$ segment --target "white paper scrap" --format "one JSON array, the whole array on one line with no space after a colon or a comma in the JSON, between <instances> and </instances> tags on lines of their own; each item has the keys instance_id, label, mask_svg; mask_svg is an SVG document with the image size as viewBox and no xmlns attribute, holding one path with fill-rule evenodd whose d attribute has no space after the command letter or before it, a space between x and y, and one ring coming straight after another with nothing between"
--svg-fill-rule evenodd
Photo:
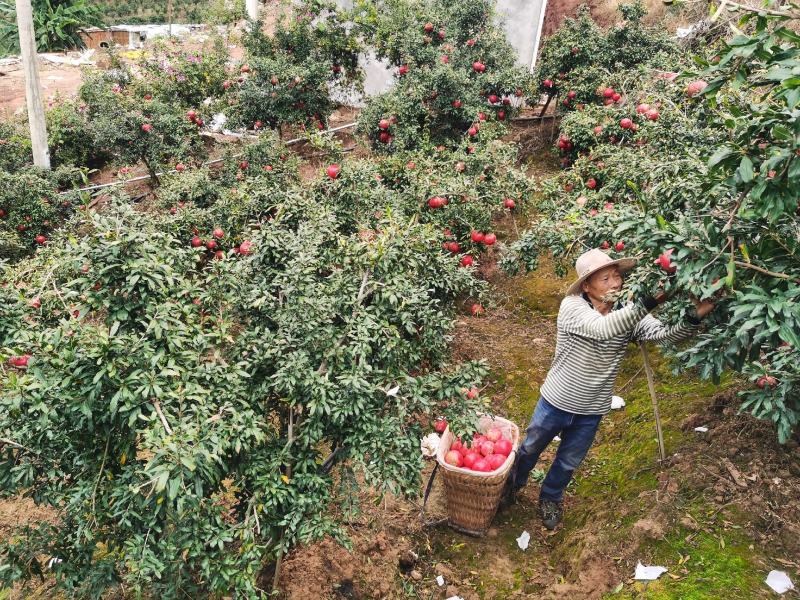
<instances>
[{"instance_id":1,"label":"white paper scrap","mask_svg":"<svg viewBox=\"0 0 800 600\"><path fill-rule=\"evenodd\" d=\"M634 578L636 580L654 580L659 578L663 573L667 571L667 568L660 566L645 566L640 563L642 562L637 562Z\"/></svg>"},{"instance_id":2,"label":"white paper scrap","mask_svg":"<svg viewBox=\"0 0 800 600\"><path fill-rule=\"evenodd\" d=\"M442 575L438 575L436 578L436 581L439 586L444 586L445 582L445 581Z\"/></svg>"},{"instance_id":3,"label":"white paper scrap","mask_svg":"<svg viewBox=\"0 0 800 600\"><path fill-rule=\"evenodd\" d=\"M530 535L527 531L523 531L521 535L516 539L518 545L521 550L526 550L529 545Z\"/></svg>"},{"instance_id":4,"label":"white paper scrap","mask_svg":"<svg viewBox=\"0 0 800 600\"><path fill-rule=\"evenodd\" d=\"M618 396L614 395L611 399L611 408L616 410L621 409L626 405L624 399Z\"/></svg>"},{"instance_id":5,"label":"white paper scrap","mask_svg":"<svg viewBox=\"0 0 800 600\"><path fill-rule=\"evenodd\" d=\"M459 596L452 596L446 599L447 600L465 600Z\"/></svg>"},{"instance_id":6,"label":"white paper scrap","mask_svg":"<svg viewBox=\"0 0 800 600\"><path fill-rule=\"evenodd\" d=\"M776 592L782 594L788 591L796 588L786 573L782 571L773 570L767 575L766 584Z\"/></svg>"},{"instance_id":7,"label":"white paper scrap","mask_svg":"<svg viewBox=\"0 0 800 600\"><path fill-rule=\"evenodd\" d=\"M399 391L400 387L399 385L387 390L385 395L389 396L396 397Z\"/></svg>"},{"instance_id":8,"label":"white paper scrap","mask_svg":"<svg viewBox=\"0 0 800 600\"><path fill-rule=\"evenodd\" d=\"M225 114L220 112L212 116L212 121L209 126L210 130L215 132L219 132L224 129L224 126L227 121L227 118Z\"/></svg>"},{"instance_id":9,"label":"white paper scrap","mask_svg":"<svg viewBox=\"0 0 800 600\"><path fill-rule=\"evenodd\" d=\"M702 433L708 432L708 427L704 426L699 426L694 428L694 431Z\"/></svg>"},{"instance_id":10,"label":"white paper scrap","mask_svg":"<svg viewBox=\"0 0 800 600\"><path fill-rule=\"evenodd\" d=\"M436 433L431 433L422 438L420 445L421 453L426 457L432 457L436 455L440 441L440 436Z\"/></svg>"}]
</instances>

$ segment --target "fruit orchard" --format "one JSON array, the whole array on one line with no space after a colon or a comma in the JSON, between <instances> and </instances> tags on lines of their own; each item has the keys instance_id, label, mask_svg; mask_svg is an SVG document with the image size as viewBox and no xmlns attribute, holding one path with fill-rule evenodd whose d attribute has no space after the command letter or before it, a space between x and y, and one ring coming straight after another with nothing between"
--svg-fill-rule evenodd
<instances>
[{"instance_id":1,"label":"fruit orchard","mask_svg":"<svg viewBox=\"0 0 800 600\"><path fill-rule=\"evenodd\" d=\"M0 478L4 495L22 493L58 512L58 521L31 526L0 546L0 579L6 585L51 571L66 595L94 597L119 590L147 597L266 597L258 576L292 547L329 535L347 542L340 511L362 483L381 493L418 495L422 465L418 442L440 416L466 441L490 403L481 392L488 367L482 362L453 363L450 359L455 317L480 316L494 304L489 284L478 276L478 267L500 255L505 270L536 269L540 255L552 256L563 274L583 248L596 247L642 259L625 286L634 296L660 290L671 297L659 317L677 321L686 314L689 296L716 298L717 307L698 339L673 351L677 365L715 379L730 368L750 379L742 407L775 423L779 438L788 439L800 416L797 361L800 332L797 191L797 35L774 19L749 17L739 38L714 41L696 61L664 34L641 26L642 7L623 6L624 24L604 32L582 12L548 39L534 79L518 67L486 0L360 3L349 14L326 2L306 1L267 34L255 23L244 36L245 57L233 62L219 39L198 50L170 42L152 46L135 67L115 58L111 70L88 72L76 99L61 102L48 112L49 143L56 170L35 170L23 122L0 122L0 299ZM503 139L524 101L535 106L541 92L556 99L560 120L556 149L564 170L537 182L516 166L517 147ZM357 122L365 155L347 159L339 143L320 137L335 107L333 92L360 89L359 54L369 49L390 61L395 86L367 100ZM151 189L142 198L117 186L95 198L83 189L91 168L113 169L125 179L138 167L151 175ZM449 458L482 472L510 454L509 442L491 430ZM252 143L223 151L214 166L204 162L214 149L202 135L219 112L231 127L256 136ZM497 241L494 217L527 209L536 213L532 226L508 246ZM301 175L302 157L284 142L286 132L302 135L325 153L325 164L310 177Z\"/></svg>"},{"instance_id":2,"label":"fruit orchard","mask_svg":"<svg viewBox=\"0 0 800 600\"><path fill-rule=\"evenodd\" d=\"M59 558L51 567L60 587L69 594L93 597L115 588L168 598L227 593L259 598L258 573L296 543L345 534L330 509L351 499L355 476L381 493L417 494L422 463L418 444L433 414L443 414L465 434L473 427L484 398L477 392L487 368L481 363L450 364L449 347L454 317L464 304L487 303L485 286L474 270L495 240L491 215L509 210L503 201L531 197L532 181L512 168L514 148L497 140L502 129L489 127L466 147L466 132L450 131L451 147L436 149L425 140L399 154L344 162L334 144L329 165L310 182L300 178L298 158L280 139L280 129L324 126L333 107L330 88L359 84L355 54L368 38L342 35L344 18L331 7L312 2L266 37L255 27L245 38L246 58L232 65L219 43L192 52L171 44L154 46L135 70L118 61L113 70L88 74L76 100L62 103L49 113L52 152L59 169L50 175L30 167L30 146L19 123L4 124L2 216L3 298L2 359L3 492L22 491L43 505L59 507L59 524L43 523L4 545L1 575L6 584L44 571L41 555ZM152 175L153 196L138 203L119 188L104 194L102 208L95 209L87 192L78 191L88 166L112 165L125 178L139 164ZM239 153L226 152L218 169L202 165L208 151L200 134L215 112L224 110L232 123L260 135ZM488 5L475 0L481 16L471 25L492 37ZM458 63L459 76L474 77L471 65ZM443 3L430 8L431 19L446 13ZM410 123L411 115L398 115L397 127Z\"/></svg>"}]
</instances>

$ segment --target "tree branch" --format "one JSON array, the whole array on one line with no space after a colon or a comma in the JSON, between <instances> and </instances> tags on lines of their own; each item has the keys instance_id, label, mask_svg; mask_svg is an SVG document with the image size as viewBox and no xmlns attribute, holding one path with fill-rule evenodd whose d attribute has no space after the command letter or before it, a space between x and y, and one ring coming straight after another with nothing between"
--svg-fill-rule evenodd
<instances>
[{"instance_id":1,"label":"tree branch","mask_svg":"<svg viewBox=\"0 0 800 600\"><path fill-rule=\"evenodd\" d=\"M153 405L161 421L164 428L168 435L173 435L173 431L170 426L164 414L161 409L160 403L158 400L154 400Z\"/></svg>"},{"instance_id":2,"label":"tree branch","mask_svg":"<svg viewBox=\"0 0 800 600\"><path fill-rule=\"evenodd\" d=\"M783 273L779 273L767 270L752 264L741 261L735 260L734 263L737 266L744 268L750 269L772 277L783 279L791 280L792 276Z\"/></svg>"},{"instance_id":3,"label":"tree branch","mask_svg":"<svg viewBox=\"0 0 800 600\"><path fill-rule=\"evenodd\" d=\"M344 446L340 446L335 449L326 457L322 463L319 468L320 472L326 474L331 470L337 461L341 453L346 452L347 448Z\"/></svg>"},{"instance_id":4,"label":"tree branch","mask_svg":"<svg viewBox=\"0 0 800 600\"><path fill-rule=\"evenodd\" d=\"M38 454L37 452L27 447L7 438L0 438L0 443L4 444L23 450L30 452L33 454Z\"/></svg>"}]
</instances>

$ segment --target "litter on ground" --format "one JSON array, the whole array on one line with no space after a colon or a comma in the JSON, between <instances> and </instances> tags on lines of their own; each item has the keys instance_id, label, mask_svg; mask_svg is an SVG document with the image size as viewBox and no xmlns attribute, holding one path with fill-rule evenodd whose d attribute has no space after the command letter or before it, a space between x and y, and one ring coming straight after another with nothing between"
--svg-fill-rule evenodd
<instances>
[{"instance_id":1,"label":"litter on ground","mask_svg":"<svg viewBox=\"0 0 800 600\"><path fill-rule=\"evenodd\" d=\"M653 580L658 579L661 575L667 571L667 568L660 566L646 566L641 564L641 562L637 562L634 578L636 580Z\"/></svg>"},{"instance_id":2,"label":"litter on ground","mask_svg":"<svg viewBox=\"0 0 800 600\"><path fill-rule=\"evenodd\" d=\"M785 572L776 570L771 570L768 575L765 582L768 586L776 592L782 594L787 591L795 589L794 584Z\"/></svg>"},{"instance_id":3,"label":"litter on ground","mask_svg":"<svg viewBox=\"0 0 800 600\"><path fill-rule=\"evenodd\" d=\"M516 539L518 545L521 550L526 550L529 544L530 539L530 535L527 531L523 531L521 535Z\"/></svg>"}]
</instances>

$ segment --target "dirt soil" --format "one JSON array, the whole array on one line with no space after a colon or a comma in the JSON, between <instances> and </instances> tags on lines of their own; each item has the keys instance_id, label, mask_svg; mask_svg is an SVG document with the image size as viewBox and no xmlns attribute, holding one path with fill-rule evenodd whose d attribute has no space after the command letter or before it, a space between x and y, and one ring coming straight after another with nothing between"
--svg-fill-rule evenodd
<instances>
[{"instance_id":1,"label":"dirt soil","mask_svg":"<svg viewBox=\"0 0 800 600\"><path fill-rule=\"evenodd\" d=\"M74 95L81 83L81 71L79 67L57 65L40 60L39 75L43 97L48 101L59 95L64 96ZM26 102L24 73L20 64L0 68L0 119L6 119L12 115L24 110Z\"/></svg>"}]
</instances>

